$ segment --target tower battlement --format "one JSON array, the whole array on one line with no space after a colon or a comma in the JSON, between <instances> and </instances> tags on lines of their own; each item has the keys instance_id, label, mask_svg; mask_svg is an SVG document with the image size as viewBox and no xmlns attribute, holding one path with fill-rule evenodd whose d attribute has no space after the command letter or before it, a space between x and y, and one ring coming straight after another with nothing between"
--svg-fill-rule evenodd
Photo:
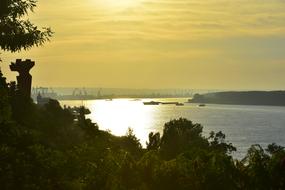
<instances>
[{"instance_id":1,"label":"tower battlement","mask_svg":"<svg viewBox=\"0 0 285 190\"><path fill-rule=\"evenodd\" d=\"M35 63L36 62L34 62L29 59L28 59L24 61L20 60L22 59L17 59L15 63L12 62L10 66L10 70L13 71L19 72L20 76L22 74L30 73L28 72L34 67Z\"/></svg>"},{"instance_id":2,"label":"tower battlement","mask_svg":"<svg viewBox=\"0 0 285 190\"><path fill-rule=\"evenodd\" d=\"M10 70L13 71L14 71L19 73L19 76L17 76L17 85L19 94L24 97L30 98L31 94L32 78L32 77L29 72L34 66L35 64L35 62L34 62L29 59L22 61L21 59L17 59L15 63L12 62L10 66Z\"/></svg>"}]
</instances>

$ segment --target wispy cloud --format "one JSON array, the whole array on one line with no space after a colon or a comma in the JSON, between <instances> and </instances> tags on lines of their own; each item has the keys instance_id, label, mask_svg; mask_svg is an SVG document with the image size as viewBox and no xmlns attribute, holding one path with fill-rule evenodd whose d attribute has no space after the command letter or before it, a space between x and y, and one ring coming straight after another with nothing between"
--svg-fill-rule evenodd
<instances>
[{"instance_id":1,"label":"wispy cloud","mask_svg":"<svg viewBox=\"0 0 285 190\"><path fill-rule=\"evenodd\" d=\"M76 64L87 65L95 69L100 68L100 73L96 71L97 76L104 77L110 69L115 68L124 74L124 79L113 81L114 85L124 84L128 80L127 76L141 76L149 72L147 68L152 68L152 73L148 78L153 79L163 70L160 79L169 75L176 77L173 83L166 79L165 86L176 84L184 87L195 84L194 78L199 79L201 85L224 87L234 83L238 84L238 75L254 82L246 84L253 86L260 80L257 75L249 75L260 71L264 77L267 69L268 75L264 85L282 86L280 79L268 80L270 73L278 70L279 75L285 74L284 67L281 63L285 58L283 51L285 47L285 0L132 0L139 2L131 6L122 7L108 6L104 0L50 0L40 1L36 14L31 15L31 19L42 26L50 25L56 33L50 44L43 48L35 49L27 53L17 55L32 57L42 62L41 68L52 70L46 64L52 65L56 63L61 65L55 78L60 78L60 71L64 72L65 66L72 68L69 72L71 77L76 71ZM82 81L91 86L97 83L89 82L90 76L81 75ZM37 75L39 81L45 81L48 76L41 73ZM224 81L220 75L228 75L230 80ZM139 64L142 69L138 70L132 64ZM66 80L61 80L67 83L72 80L66 76ZM82 69L88 73L92 71L83 67ZM112 79L105 79L109 85ZM133 79L133 84L140 79ZM13 57L6 53L7 58ZM113 0L108 0L109 4Z\"/></svg>"},{"instance_id":2,"label":"wispy cloud","mask_svg":"<svg viewBox=\"0 0 285 190\"><path fill-rule=\"evenodd\" d=\"M118 10L112 9L102 8L102 1L98 0L70 1L64 0L60 2L60 7L55 0L51 0L43 3L37 21L49 23L54 26L58 36L69 38L88 36L100 40L108 40L133 38L150 39L191 39L224 37L243 36L256 36L283 35L285 28L285 4L283 0L260 1L260 0L199 0L141 0L137 6ZM55 4L59 7L57 10Z\"/></svg>"}]
</instances>

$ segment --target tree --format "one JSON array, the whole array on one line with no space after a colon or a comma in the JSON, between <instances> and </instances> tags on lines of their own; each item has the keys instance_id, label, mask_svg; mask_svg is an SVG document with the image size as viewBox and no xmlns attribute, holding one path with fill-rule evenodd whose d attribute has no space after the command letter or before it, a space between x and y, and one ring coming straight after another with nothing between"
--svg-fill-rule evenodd
<instances>
[{"instance_id":1,"label":"tree","mask_svg":"<svg viewBox=\"0 0 285 190\"><path fill-rule=\"evenodd\" d=\"M203 136L202 138L202 133L203 127L199 124L195 124L188 120L183 118L178 119L170 121L164 125L163 135L161 139L160 147L160 151L163 157L167 160L174 158L178 155L182 153L191 149L204 148L208 147L208 141Z\"/></svg>"},{"instance_id":2,"label":"tree","mask_svg":"<svg viewBox=\"0 0 285 190\"><path fill-rule=\"evenodd\" d=\"M33 11L36 5L37 0L1 0L0 7L0 48L5 51L9 51L14 52L19 51L23 49L26 50L34 46L38 46L42 45L47 41L48 41L52 34L51 28L44 28L41 30L27 19L23 17L25 17L29 11Z\"/></svg>"},{"instance_id":3,"label":"tree","mask_svg":"<svg viewBox=\"0 0 285 190\"><path fill-rule=\"evenodd\" d=\"M0 69L0 124L9 120L11 113L11 108L9 104L8 95L8 86L6 82L6 79L4 78L2 73Z\"/></svg>"},{"instance_id":4,"label":"tree","mask_svg":"<svg viewBox=\"0 0 285 190\"><path fill-rule=\"evenodd\" d=\"M155 133L155 135L152 131L149 135L149 142L145 143L147 144L147 150L158 150L160 145L160 138L161 140L160 135L160 133Z\"/></svg>"},{"instance_id":5,"label":"tree","mask_svg":"<svg viewBox=\"0 0 285 190\"><path fill-rule=\"evenodd\" d=\"M233 153L231 152L238 150L231 144L233 143L226 143L225 141L226 135L221 132L216 133L212 131L210 134L210 138L209 136L208 140L212 149L214 149L216 151L224 153Z\"/></svg>"}]
</instances>

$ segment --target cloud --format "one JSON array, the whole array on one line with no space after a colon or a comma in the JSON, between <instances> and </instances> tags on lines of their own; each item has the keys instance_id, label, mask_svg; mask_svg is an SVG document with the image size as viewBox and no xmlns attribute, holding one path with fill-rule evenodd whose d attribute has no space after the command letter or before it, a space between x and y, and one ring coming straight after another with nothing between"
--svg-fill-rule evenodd
<instances>
[{"instance_id":1,"label":"cloud","mask_svg":"<svg viewBox=\"0 0 285 190\"><path fill-rule=\"evenodd\" d=\"M165 40L172 39L196 39L239 36L256 36L283 35L285 28L285 10L284 1L280 0L265 1L263 0L163 0L141 0L137 6L118 10L102 8L103 1L97 0L70 1L64 0L60 2L60 5L54 0L43 2L36 17L38 22L43 22L53 24L58 36L69 38L88 36L94 36L93 40L97 39L101 40L104 39L108 40L133 38L150 39L160 38Z\"/></svg>"},{"instance_id":2,"label":"cloud","mask_svg":"<svg viewBox=\"0 0 285 190\"><path fill-rule=\"evenodd\" d=\"M88 82L92 73L92 69L86 69L83 65L89 68L94 68L96 75L102 77L108 84L123 85L128 79L133 81L132 85L141 83L134 76L148 76L153 80L159 73L161 82L165 80L165 84L152 84L146 83L146 86L173 85L177 84L181 86L194 85L193 78L199 79L201 85L216 86L230 86L234 83L238 85L239 76L254 81L250 85L254 86L260 79L249 74L259 72L273 77L272 72L279 71L279 76L285 75L284 67L280 65L285 59L283 51L285 47L285 4L283 0L138 0L136 5L117 8L104 5L104 0L49 0L40 2L35 14L31 15L31 20L42 26L51 26L55 32L55 36L50 43L43 48L37 48L25 53L11 55L5 54L6 60L10 60L14 57L27 57L35 59L40 62L38 70L52 70L52 65L59 64L60 66L51 84L55 84L62 77L67 77L59 81L69 84L79 65L90 75L88 78L77 81L77 83L86 83L90 86L96 83ZM120 83L118 79L105 79L110 69L115 68L111 75L119 77L116 71L123 73L124 77ZM37 73L38 81L47 84L47 76L42 71ZM172 82L166 79L170 74L176 79ZM60 73L64 73L66 68L72 68L69 72L60 77ZM224 81L223 76L234 77L228 81ZM282 87L283 82L270 80ZM153 73L148 75L150 67ZM137 70L139 64L142 70ZM265 80L264 84L271 85Z\"/></svg>"}]
</instances>

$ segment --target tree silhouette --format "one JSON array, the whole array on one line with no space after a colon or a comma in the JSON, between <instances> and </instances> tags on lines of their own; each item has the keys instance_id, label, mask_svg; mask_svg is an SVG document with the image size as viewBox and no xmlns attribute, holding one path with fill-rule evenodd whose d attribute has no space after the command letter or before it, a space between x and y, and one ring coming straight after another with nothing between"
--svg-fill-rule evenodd
<instances>
[{"instance_id":1,"label":"tree silhouette","mask_svg":"<svg viewBox=\"0 0 285 190\"><path fill-rule=\"evenodd\" d=\"M149 135L149 142L145 143L147 144L147 150L158 150L160 145L160 139L161 141L160 134L161 133L155 133L155 135L152 131Z\"/></svg>"},{"instance_id":2,"label":"tree silhouette","mask_svg":"<svg viewBox=\"0 0 285 190\"><path fill-rule=\"evenodd\" d=\"M35 25L29 21L26 17L29 11L33 11L36 5L37 0L1 0L0 9L0 47L2 50L9 51L13 52L22 50L22 49L26 50L34 46L39 46L44 44L52 36L52 32L50 28L46 28L40 29Z\"/></svg>"},{"instance_id":3,"label":"tree silhouette","mask_svg":"<svg viewBox=\"0 0 285 190\"><path fill-rule=\"evenodd\" d=\"M207 147L208 143L206 139L202 137L202 133L203 127L199 124L195 124L188 120L183 118L173 120L169 122L164 125L163 135L161 139L160 150L162 154L165 159L171 159L175 157L183 152L194 148L203 147Z\"/></svg>"},{"instance_id":4,"label":"tree silhouette","mask_svg":"<svg viewBox=\"0 0 285 190\"><path fill-rule=\"evenodd\" d=\"M6 82L6 78L4 78L2 73L0 69L0 125L3 122L7 121L10 117L11 113L11 108L9 104L8 97L8 86Z\"/></svg>"}]
</instances>

